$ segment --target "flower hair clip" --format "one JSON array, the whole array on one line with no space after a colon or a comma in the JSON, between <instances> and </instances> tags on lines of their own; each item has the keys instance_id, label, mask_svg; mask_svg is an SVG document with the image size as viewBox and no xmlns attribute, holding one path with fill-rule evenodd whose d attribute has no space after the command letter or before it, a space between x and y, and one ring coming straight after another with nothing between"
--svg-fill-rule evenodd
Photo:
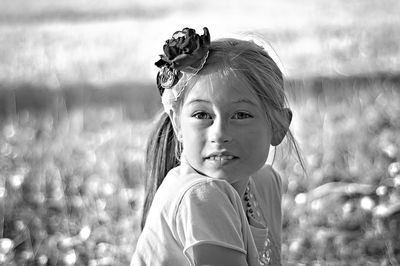
<instances>
[{"instance_id":1,"label":"flower hair clip","mask_svg":"<svg viewBox=\"0 0 400 266\"><path fill-rule=\"evenodd\" d=\"M155 64L160 69L157 75L157 85L161 96L163 96L165 89L170 89L177 84L180 79L185 76L185 82L178 90L174 91L175 98L177 98L191 77L198 73L203 67L208 56L210 44L210 35L208 29L205 27L203 28L204 34L200 36L194 29L189 28L185 28L181 31L178 31L173 34L171 39L167 40L163 47L164 53Z\"/></svg>"}]
</instances>

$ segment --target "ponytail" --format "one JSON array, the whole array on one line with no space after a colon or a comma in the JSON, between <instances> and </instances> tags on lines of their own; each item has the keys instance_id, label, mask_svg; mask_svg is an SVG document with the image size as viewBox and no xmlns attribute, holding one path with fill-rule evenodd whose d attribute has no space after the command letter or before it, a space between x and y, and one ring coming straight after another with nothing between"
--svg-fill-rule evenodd
<instances>
[{"instance_id":1,"label":"ponytail","mask_svg":"<svg viewBox=\"0 0 400 266\"><path fill-rule=\"evenodd\" d=\"M145 183L144 187L145 191L145 197L143 207L143 212L141 222L141 230L144 227L149 209L151 205L156 192L158 188L161 184L169 170L175 167L179 164L179 143L175 135L171 121L168 115L163 112L157 121L156 126L151 134L147 144L145 168Z\"/></svg>"}]
</instances>

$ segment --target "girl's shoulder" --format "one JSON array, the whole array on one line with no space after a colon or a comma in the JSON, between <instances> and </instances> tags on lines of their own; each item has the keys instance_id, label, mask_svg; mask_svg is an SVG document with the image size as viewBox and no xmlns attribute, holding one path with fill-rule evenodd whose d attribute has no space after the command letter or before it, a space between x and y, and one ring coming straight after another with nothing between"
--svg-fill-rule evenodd
<instances>
[{"instance_id":1,"label":"girl's shoulder","mask_svg":"<svg viewBox=\"0 0 400 266\"><path fill-rule=\"evenodd\" d=\"M195 182L191 183L185 190L182 194L182 198L186 198L190 200L194 200L200 202L204 201L204 202L208 201L220 202L222 201L229 202L240 200L239 196L237 194L236 190L225 180L218 179L212 178L200 178Z\"/></svg>"},{"instance_id":2,"label":"girl's shoulder","mask_svg":"<svg viewBox=\"0 0 400 266\"><path fill-rule=\"evenodd\" d=\"M231 214L240 212L241 204L241 200L235 189L225 180L211 178L195 172L188 172L182 171L179 166L170 171L159 188L153 201L152 208L150 211L152 215L163 216L171 228L175 228L178 220L188 220L183 218L190 214L191 216L198 214L197 216L213 214L220 214L223 212Z\"/></svg>"},{"instance_id":3,"label":"girl's shoulder","mask_svg":"<svg viewBox=\"0 0 400 266\"><path fill-rule=\"evenodd\" d=\"M184 169L182 169L178 178L181 183L179 191L181 198L193 199L203 201L209 201L227 199L230 201L237 195L236 190L225 180L208 177L195 172L188 172Z\"/></svg>"},{"instance_id":4,"label":"girl's shoulder","mask_svg":"<svg viewBox=\"0 0 400 266\"><path fill-rule=\"evenodd\" d=\"M219 200L223 198L231 200L235 197L236 191L226 180L212 178L205 176L193 171L187 171L184 166L178 166L170 171L163 182L159 189L160 194L164 194L162 198L166 199L167 198L173 199L175 203L174 205L179 205L184 199L205 200L211 201L214 200Z\"/></svg>"}]
</instances>

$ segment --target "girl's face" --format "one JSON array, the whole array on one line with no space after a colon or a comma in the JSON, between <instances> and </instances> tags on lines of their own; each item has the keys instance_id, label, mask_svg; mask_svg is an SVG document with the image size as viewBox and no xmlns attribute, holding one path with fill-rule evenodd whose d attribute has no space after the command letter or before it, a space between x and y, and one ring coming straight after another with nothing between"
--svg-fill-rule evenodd
<instances>
[{"instance_id":1,"label":"girl's face","mask_svg":"<svg viewBox=\"0 0 400 266\"><path fill-rule=\"evenodd\" d=\"M197 171L210 177L224 179L231 183L244 180L242 178L247 178L261 168L267 160L272 134L272 130L265 111L256 95L251 93L250 89L241 86L242 82L233 76L223 80L215 74L202 77L188 93L184 100L180 115L175 117L176 130L184 148L183 155L188 163Z\"/></svg>"}]
</instances>

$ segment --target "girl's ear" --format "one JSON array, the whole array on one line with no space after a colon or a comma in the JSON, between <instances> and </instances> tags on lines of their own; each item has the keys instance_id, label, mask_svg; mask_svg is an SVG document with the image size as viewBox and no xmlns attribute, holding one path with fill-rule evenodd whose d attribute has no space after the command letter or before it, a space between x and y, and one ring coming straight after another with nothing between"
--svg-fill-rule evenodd
<instances>
[{"instance_id":1,"label":"girl's ear","mask_svg":"<svg viewBox=\"0 0 400 266\"><path fill-rule=\"evenodd\" d=\"M280 112L278 113L278 117L277 117L281 122L278 128L274 128L273 131L273 135L271 141L271 145L276 146L280 144L285 136L289 128L292 118L292 112L289 108L285 108Z\"/></svg>"},{"instance_id":2,"label":"girl's ear","mask_svg":"<svg viewBox=\"0 0 400 266\"><path fill-rule=\"evenodd\" d=\"M174 131L175 135L179 142L181 142L182 138L180 126L179 118L177 114L172 110L170 110L169 114L168 114L172 123L172 124Z\"/></svg>"}]
</instances>

